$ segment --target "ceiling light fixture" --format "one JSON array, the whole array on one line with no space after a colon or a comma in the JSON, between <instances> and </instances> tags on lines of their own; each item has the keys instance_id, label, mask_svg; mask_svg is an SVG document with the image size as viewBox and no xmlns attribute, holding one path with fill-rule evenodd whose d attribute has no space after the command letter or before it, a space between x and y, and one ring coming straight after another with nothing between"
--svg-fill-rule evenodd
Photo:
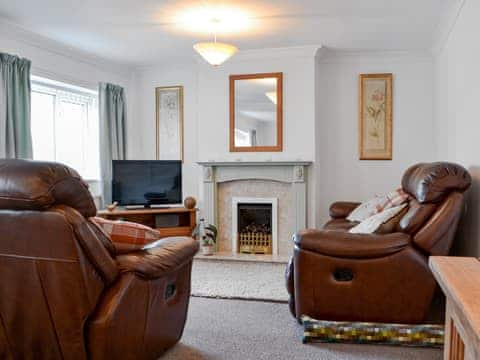
<instances>
[{"instance_id":1,"label":"ceiling light fixture","mask_svg":"<svg viewBox=\"0 0 480 360\"><path fill-rule=\"evenodd\" d=\"M183 13L178 16L178 24L185 29L198 33L198 32L214 34L214 42L201 42L193 45L194 50L200 54L202 58L212 65L217 66L223 63L234 55L239 49L235 46L227 43L217 42L217 34L239 33L248 29L251 24L250 18L247 13L241 9L222 6L210 6L209 5L191 9Z\"/></svg>"},{"instance_id":2,"label":"ceiling light fixture","mask_svg":"<svg viewBox=\"0 0 480 360\"><path fill-rule=\"evenodd\" d=\"M205 42L197 43L193 46L194 50L198 52L207 62L214 66L218 66L234 55L239 49L233 45L217 42L216 34L214 34L214 42Z\"/></svg>"}]
</instances>

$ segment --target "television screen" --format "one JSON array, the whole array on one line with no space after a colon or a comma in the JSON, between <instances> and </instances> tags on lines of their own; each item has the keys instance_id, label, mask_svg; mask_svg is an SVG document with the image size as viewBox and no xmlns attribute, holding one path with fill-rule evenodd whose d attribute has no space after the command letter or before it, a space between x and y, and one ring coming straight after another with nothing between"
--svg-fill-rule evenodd
<instances>
[{"instance_id":1,"label":"television screen","mask_svg":"<svg viewBox=\"0 0 480 360\"><path fill-rule=\"evenodd\" d=\"M112 199L120 204L124 206L131 205L145 205L143 206L157 205L178 204L182 202L182 194L181 161L166 161L158 160L154 161L142 160L113 160L112 188Z\"/></svg>"}]
</instances>

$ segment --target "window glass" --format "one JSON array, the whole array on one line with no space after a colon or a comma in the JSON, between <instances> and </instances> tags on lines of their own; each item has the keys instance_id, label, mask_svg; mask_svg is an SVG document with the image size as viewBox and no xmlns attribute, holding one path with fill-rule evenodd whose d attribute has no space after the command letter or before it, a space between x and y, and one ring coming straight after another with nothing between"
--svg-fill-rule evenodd
<instances>
[{"instance_id":1,"label":"window glass","mask_svg":"<svg viewBox=\"0 0 480 360\"><path fill-rule=\"evenodd\" d=\"M33 149L33 157L37 160L56 161L67 165L77 170L84 179L93 180L100 180L99 135L98 110L98 96L96 92L87 89L83 89L67 84L36 77L32 82L32 109L31 122Z\"/></svg>"}]
</instances>

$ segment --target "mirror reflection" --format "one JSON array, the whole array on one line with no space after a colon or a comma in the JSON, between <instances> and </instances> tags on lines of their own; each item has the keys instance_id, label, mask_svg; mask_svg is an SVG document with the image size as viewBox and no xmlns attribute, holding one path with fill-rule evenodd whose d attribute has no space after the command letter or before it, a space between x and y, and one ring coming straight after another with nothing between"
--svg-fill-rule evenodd
<instances>
[{"instance_id":1,"label":"mirror reflection","mask_svg":"<svg viewBox=\"0 0 480 360\"><path fill-rule=\"evenodd\" d=\"M244 151L279 151L278 147L280 142L278 138L280 131L279 122L282 116L278 116L281 111L280 102L281 90L279 90L279 77L281 74L275 76L259 77L262 75L252 75L252 78L247 78L249 75L241 75L233 81L234 100L233 123L234 129L233 133L234 145L232 151L243 151L237 148L243 148ZM254 148L252 150L248 150L244 148Z\"/></svg>"}]
</instances>

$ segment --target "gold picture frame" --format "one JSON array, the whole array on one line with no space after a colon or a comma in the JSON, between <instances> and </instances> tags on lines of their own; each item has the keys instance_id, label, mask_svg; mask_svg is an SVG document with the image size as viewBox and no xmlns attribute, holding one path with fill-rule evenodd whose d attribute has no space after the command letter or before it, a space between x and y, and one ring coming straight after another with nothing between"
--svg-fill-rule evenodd
<instances>
[{"instance_id":1,"label":"gold picture frame","mask_svg":"<svg viewBox=\"0 0 480 360\"><path fill-rule=\"evenodd\" d=\"M166 86L164 87L156 87L155 91L156 107L156 160L179 160L184 161L184 109L183 86Z\"/></svg>"},{"instance_id":2,"label":"gold picture frame","mask_svg":"<svg viewBox=\"0 0 480 360\"><path fill-rule=\"evenodd\" d=\"M381 74L359 74L359 160L392 160L392 79L393 77L391 73L385 73Z\"/></svg>"}]
</instances>

